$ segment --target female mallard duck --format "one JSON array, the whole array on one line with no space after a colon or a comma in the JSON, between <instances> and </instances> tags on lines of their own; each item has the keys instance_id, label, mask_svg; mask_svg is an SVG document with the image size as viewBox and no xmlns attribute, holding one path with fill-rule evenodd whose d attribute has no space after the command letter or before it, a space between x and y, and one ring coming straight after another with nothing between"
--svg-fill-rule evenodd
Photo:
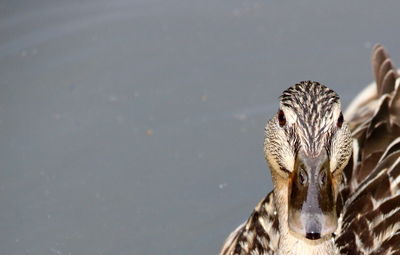
<instances>
[{"instance_id":1,"label":"female mallard duck","mask_svg":"<svg viewBox=\"0 0 400 255\"><path fill-rule=\"evenodd\" d=\"M274 188L255 208L249 219L235 230L227 239L220 254L225 255L258 255L277 254L281 255L302 254L400 254L400 84L400 76L382 46L376 46L373 51L372 63L376 82L365 89L352 103L343 117L338 95L332 90L316 82L308 81L297 84L284 91L280 99L280 110L266 125L264 153L272 173Z\"/></svg>"}]
</instances>

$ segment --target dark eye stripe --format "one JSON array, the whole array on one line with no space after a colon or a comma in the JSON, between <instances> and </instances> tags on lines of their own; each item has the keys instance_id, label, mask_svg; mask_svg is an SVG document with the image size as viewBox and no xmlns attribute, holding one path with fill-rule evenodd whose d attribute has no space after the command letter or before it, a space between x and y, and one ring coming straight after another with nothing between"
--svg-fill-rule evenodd
<instances>
[{"instance_id":1,"label":"dark eye stripe","mask_svg":"<svg viewBox=\"0 0 400 255\"><path fill-rule=\"evenodd\" d=\"M280 127L283 127L286 123L286 118L283 111L281 110L279 110L278 115L278 119Z\"/></svg>"},{"instance_id":2,"label":"dark eye stripe","mask_svg":"<svg viewBox=\"0 0 400 255\"><path fill-rule=\"evenodd\" d=\"M344 120L342 112L341 112L339 117L337 121L337 125L340 129L341 128Z\"/></svg>"},{"instance_id":3,"label":"dark eye stripe","mask_svg":"<svg viewBox=\"0 0 400 255\"><path fill-rule=\"evenodd\" d=\"M288 174L291 174L291 172L287 169L286 168L281 166L280 169L284 172Z\"/></svg>"}]
</instances>

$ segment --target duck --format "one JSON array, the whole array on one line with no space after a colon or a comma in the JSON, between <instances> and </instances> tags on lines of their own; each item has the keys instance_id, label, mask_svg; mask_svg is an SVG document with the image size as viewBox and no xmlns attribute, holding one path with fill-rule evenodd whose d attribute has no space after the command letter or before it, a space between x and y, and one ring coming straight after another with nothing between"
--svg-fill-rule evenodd
<instances>
[{"instance_id":1,"label":"duck","mask_svg":"<svg viewBox=\"0 0 400 255\"><path fill-rule=\"evenodd\" d=\"M302 81L285 90L280 97L279 110L266 124L264 142L264 154L272 176L273 190L258 203L247 220L234 230L226 239L219 255L308 255L400 254L400 75L387 52L382 45L373 46L371 62L375 81L363 89L350 104L346 111L342 112L340 97L335 91L316 81Z\"/></svg>"}]
</instances>

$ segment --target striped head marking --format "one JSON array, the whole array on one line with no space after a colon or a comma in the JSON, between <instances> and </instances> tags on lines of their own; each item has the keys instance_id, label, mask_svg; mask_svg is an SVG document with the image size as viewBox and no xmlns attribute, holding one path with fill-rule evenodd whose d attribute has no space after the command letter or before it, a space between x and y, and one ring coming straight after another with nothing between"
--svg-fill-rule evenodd
<instances>
[{"instance_id":1,"label":"striped head marking","mask_svg":"<svg viewBox=\"0 0 400 255\"><path fill-rule=\"evenodd\" d=\"M326 139L328 138L327 135L334 125L340 116L340 103L338 95L332 90L316 82L301 82L292 87L291 87L284 91L281 97L280 107L283 112L286 113L288 122L297 126L295 130L297 137L304 149L305 153L309 154L310 156L319 154Z\"/></svg>"},{"instance_id":2,"label":"striped head marking","mask_svg":"<svg viewBox=\"0 0 400 255\"><path fill-rule=\"evenodd\" d=\"M264 146L265 156L270 166L274 179L275 193L281 190L287 190L288 218L288 225L290 230L309 239L318 239L335 231L337 224L335 208L337 191L340 183L341 172L349 160L351 153L351 135L347 124L343 119L339 96L332 90L317 82L309 81L304 81L293 86L284 91L280 98L280 108L275 116L267 122Z\"/></svg>"}]
</instances>

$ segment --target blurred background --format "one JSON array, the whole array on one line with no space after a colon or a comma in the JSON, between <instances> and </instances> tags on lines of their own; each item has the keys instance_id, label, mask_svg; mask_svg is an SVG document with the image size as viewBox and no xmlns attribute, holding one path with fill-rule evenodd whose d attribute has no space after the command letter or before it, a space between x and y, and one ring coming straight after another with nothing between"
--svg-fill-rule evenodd
<instances>
[{"instance_id":1,"label":"blurred background","mask_svg":"<svg viewBox=\"0 0 400 255\"><path fill-rule=\"evenodd\" d=\"M384 44L395 61L400 65L399 1L342 1L195 0L85 0L55 1L51 0L21 1L2 0L0 7L0 253L7 255L33 254L37 255L154 254L192 255L217 254L226 236L249 215L254 205L272 189L270 175L262 151L264 123L278 110L278 97L283 90L301 80L317 80L338 91L345 106L372 78L369 60L372 46L378 42Z\"/></svg>"}]
</instances>

